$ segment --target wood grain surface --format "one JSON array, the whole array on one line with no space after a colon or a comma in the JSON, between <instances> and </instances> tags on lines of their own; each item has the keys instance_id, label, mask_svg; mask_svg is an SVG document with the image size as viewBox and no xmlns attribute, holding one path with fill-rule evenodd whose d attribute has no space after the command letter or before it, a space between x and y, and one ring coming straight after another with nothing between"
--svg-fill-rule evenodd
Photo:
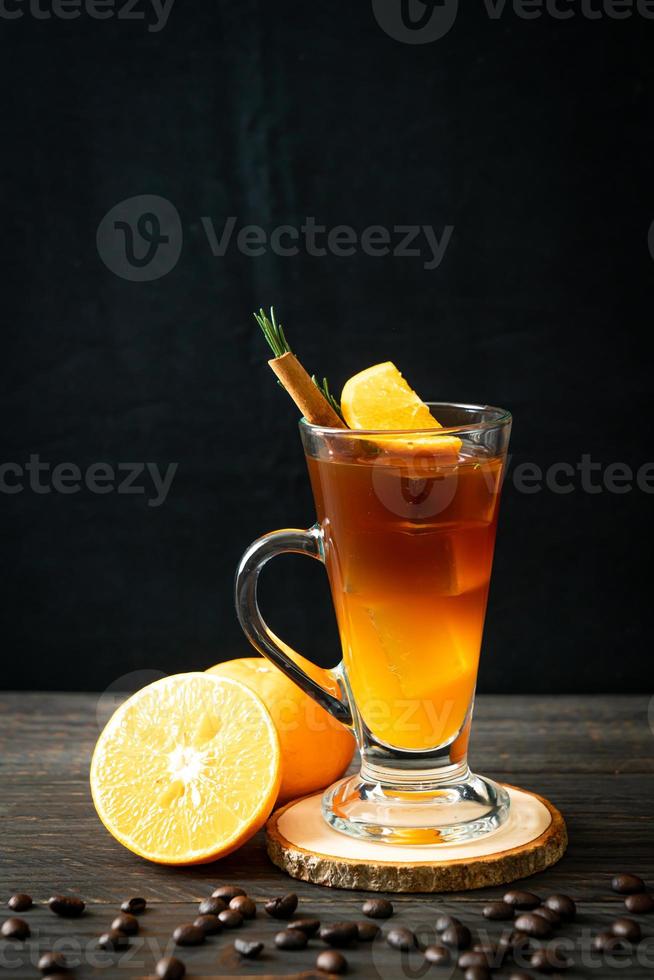
<instances>
[{"instance_id":1,"label":"wood grain surface","mask_svg":"<svg viewBox=\"0 0 654 980\"><path fill-rule=\"evenodd\" d=\"M330 921L361 917L360 906L367 893L333 890L292 880L268 861L262 832L236 853L214 864L188 869L168 869L148 864L126 851L109 836L95 816L88 787L88 770L92 748L106 717L106 701L92 694L4 694L0 694L0 897L4 902L13 891L28 891L39 905L25 914L33 937L24 945L0 939L0 976L18 980L36 976L39 951L62 945L72 962L79 960L74 977L143 977L151 975L157 957L171 951L170 934L177 924L194 919L197 903L220 883L240 883L257 902L293 890L300 896L299 913ZM529 888L542 894L568 892L579 902L578 921L557 933L568 942L575 967L566 976L642 978L654 972L654 914L638 917L646 939L637 950L611 965L589 949L591 936L624 910L622 900L609 890L609 879L617 870L641 873L654 889L654 739L649 697L491 697L478 698L471 751L472 766L489 775L545 795L563 812L571 841L566 855L556 866L527 880ZM322 944L314 939L304 951L281 954L272 943L280 925L260 910L257 918L236 933L224 932L198 948L177 952L186 963L189 977L311 976ZM503 893L498 887L457 894L391 896L396 912L389 924L414 927L423 943L435 942L434 922L437 912L455 914L482 939L499 935L505 926L479 917L484 902ZM462 976L458 971L428 968L419 954L400 954L381 941L348 951L351 977L392 978ZM95 938L108 926L123 897L145 895L150 906L141 920L143 929L126 954L108 954L95 949ZM87 913L78 921L58 919L43 906L50 894L61 891L79 894L87 901ZM241 961L231 948L235 935L265 941L264 955L256 962ZM510 977L506 967L497 976Z\"/></svg>"}]
</instances>

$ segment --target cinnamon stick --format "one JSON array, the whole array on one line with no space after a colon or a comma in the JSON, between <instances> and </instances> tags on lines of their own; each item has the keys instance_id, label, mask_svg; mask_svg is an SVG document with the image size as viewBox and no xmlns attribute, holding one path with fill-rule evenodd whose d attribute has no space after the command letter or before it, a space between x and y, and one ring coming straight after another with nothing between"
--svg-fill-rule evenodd
<instances>
[{"instance_id":1,"label":"cinnamon stick","mask_svg":"<svg viewBox=\"0 0 654 980\"><path fill-rule=\"evenodd\" d=\"M270 366L307 421L314 425L335 428L346 428L345 424L333 409L327 400L292 352L288 352L267 362Z\"/></svg>"}]
</instances>

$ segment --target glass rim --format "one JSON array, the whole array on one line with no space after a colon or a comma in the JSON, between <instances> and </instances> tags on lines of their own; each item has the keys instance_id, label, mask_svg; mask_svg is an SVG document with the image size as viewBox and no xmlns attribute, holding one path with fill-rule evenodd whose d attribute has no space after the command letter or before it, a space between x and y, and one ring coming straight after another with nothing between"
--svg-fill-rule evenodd
<instances>
[{"instance_id":1,"label":"glass rim","mask_svg":"<svg viewBox=\"0 0 654 980\"><path fill-rule=\"evenodd\" d=\"M314 433L332 436L351 437L414 436L412 437L437 436L462 434L506 425L512 423L512 414L507 410L491 405L437 401L425 401L427 407L457 409L472 412L494 414L493 418L449 427L412 429L356 429L331 427L311 424L305 417L300 418L299 425L305 429Z\"/></svg>"}]
</instances>

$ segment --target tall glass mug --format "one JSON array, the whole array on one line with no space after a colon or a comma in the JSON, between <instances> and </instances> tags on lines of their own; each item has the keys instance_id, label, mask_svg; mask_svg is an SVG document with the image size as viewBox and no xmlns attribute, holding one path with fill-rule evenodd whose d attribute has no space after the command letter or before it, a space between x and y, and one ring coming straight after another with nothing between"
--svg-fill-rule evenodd
<instances>
[{"instance_id":1,"label":"tall glass mug","mask_svg":"<svg viewBox=\"0 0 654 980\"><path fill-rule=\"evenodd\" d=\"M474 839L498 828L508 817L509 796L501 786L469 771L467 752L504 469L511 425L511 414L498 408L433 402L429 407L444 428L405 432L318 428L302 420L300 428L317 511L317 523L308 530L283 529L263 536L244 553L236 578L236 604L241 625L252 644L301 688L355 733L362 758L360 774L341 780L325 791L322 807L325 820L337 830L361 838L416 844L430 844ZM307 554L326 565L342 646L342 661L331 673L338 683L339 698L308 677L287 654L288 649L267 627L257 605L257 579L266 561L285 551Z\"/></svg>"}]
</instances>

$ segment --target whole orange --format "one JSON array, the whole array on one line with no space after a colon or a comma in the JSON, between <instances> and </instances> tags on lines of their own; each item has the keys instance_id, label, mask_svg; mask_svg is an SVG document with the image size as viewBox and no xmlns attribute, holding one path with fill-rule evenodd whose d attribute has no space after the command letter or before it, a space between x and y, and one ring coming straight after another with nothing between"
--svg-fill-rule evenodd
<instances>
[{"instance_id":1,"label":"whole orange","mask_svg":"<svg viewBox=\"0 0 654 980\"><path fill-rule=\"evenodd\" d=\"M261 656L226 661L208 669L212 673L232 678L245 684L258 694L270 713L278 734L281 754L282 779L277 802L281 803L325 788L341 776L348 767L355 749L355 741L351 733L336 719L305 694L276 667ZM286 653L312 678L333 694L338 695L338 686L328 672L318 667L287 647Z\"/></svg>"}]
</instances>

